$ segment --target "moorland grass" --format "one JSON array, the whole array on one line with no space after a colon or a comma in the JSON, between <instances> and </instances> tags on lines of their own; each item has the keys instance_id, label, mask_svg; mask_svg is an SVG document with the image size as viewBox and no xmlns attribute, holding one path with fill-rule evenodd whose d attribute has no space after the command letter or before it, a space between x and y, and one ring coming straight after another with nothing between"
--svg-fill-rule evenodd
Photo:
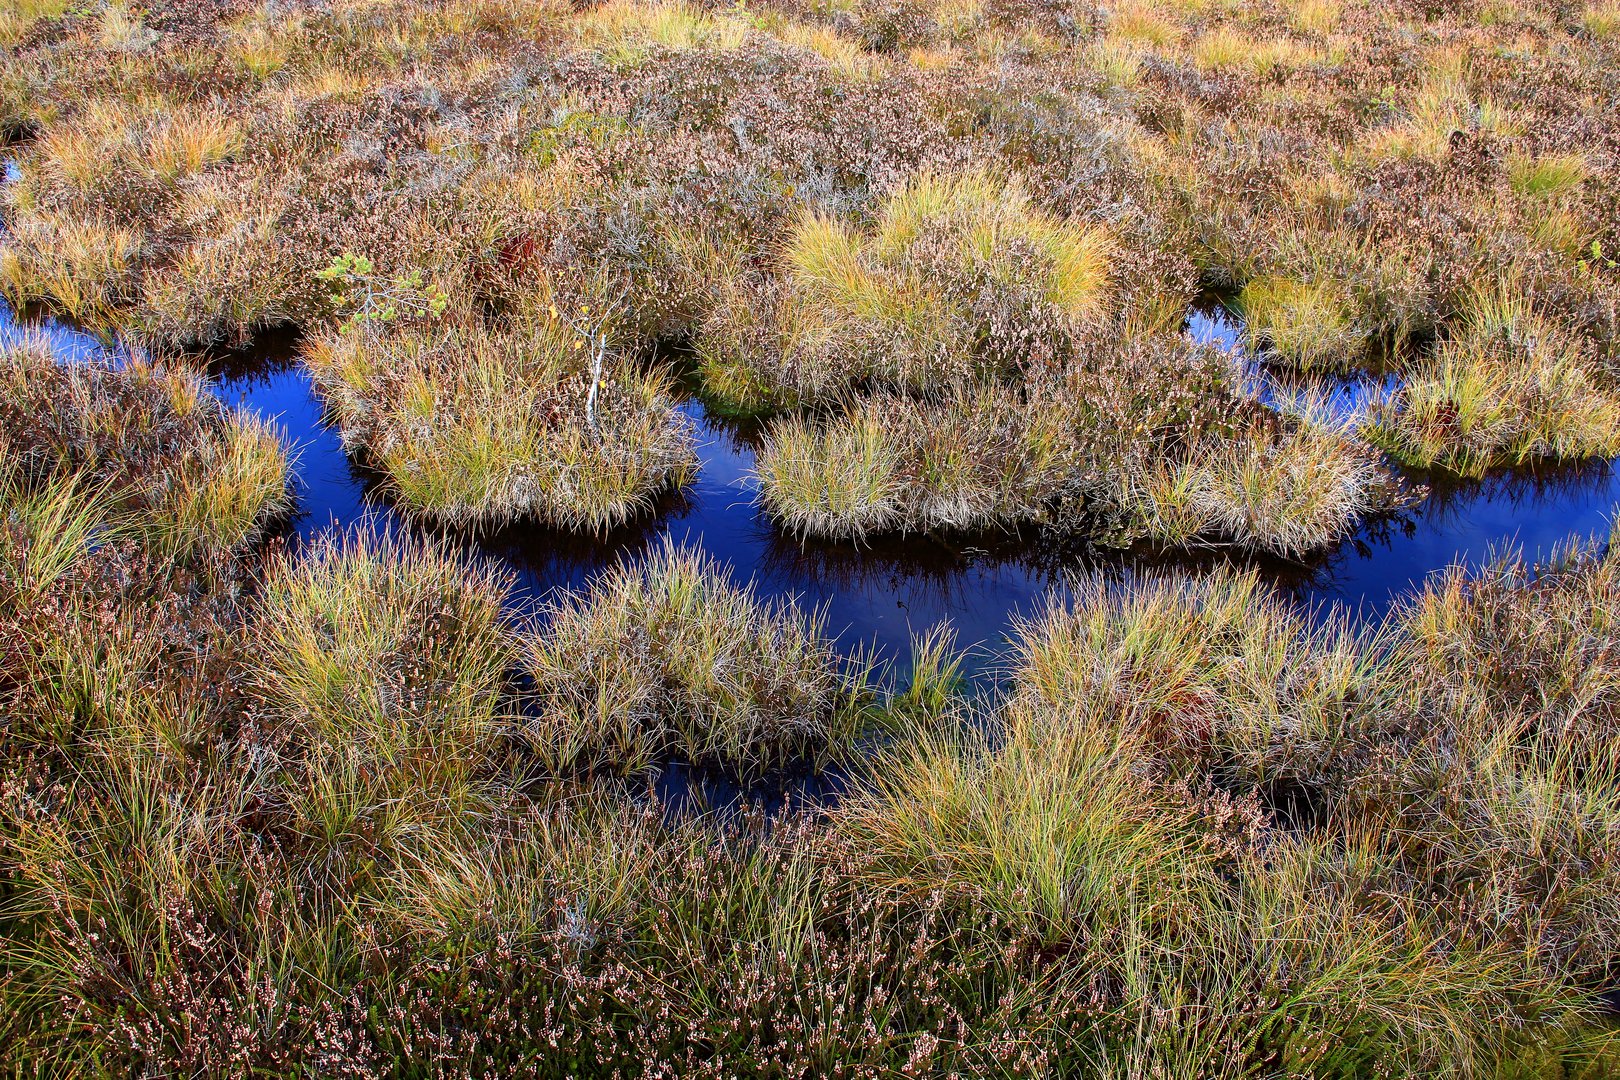
<instances>
[{"instance_id":1,"label":"moorland grass","mask_svg":"<svg viewBox=\"0 0 1620 1080\"><path fill-rule=\"evenodd\" d=\"M1604 638L1613 588L1613 558L1604 552L1575 550L1538 571L1511 555L1477 580L1458 569L1436 581L1381 627L1355 632L1334 621L1314 625L1249 575L1220 574L1206 581L1093 582L1068 604L1023 627L1009 723L1041 725L1032 737L1049 742L1051 725L1095 727L1171 781L1258 793L1294 822L1294 827L1361 845L1382 864L1375 874L1410 895L1401 910L1452 920L1444 935L1471 948L1522 950L1516 979L1586 987L1599 978L1615 928L1611 906L1599 900L1613 867L1606 840L1617 826L1612 791L1591 780L1614 769L1613 757L1594 758L1589 733L1605 724L1611 677ZM1450 911L1430 888L1478 888L1467 908ZM1565 872L1582 880L1568 891L1554 883Z\"/></svg>"},{"instance_id":2,"label":"moorland grass","mask_svg":"<svg viewBox=\"0 0 1620 1080\"><path fill-rule=\"evenodd\" d=\"M1331 283L1308 283L1273 277L1258 277L1247 282L1238 295L1237 308L1241 314L1250 349L1257 352L1269 351L1284 361L1305 369L1341 369L1355 363L1366 351L1366 335L1355 327L1349 305Z\"/></svg>"},{"instance_id":3,"label":"moorland grass","mask_svg":"<svg viewBox=\"0 0 1620 1080\"><path fill-rule=\"evenodd\" d=\"M727 572L704 555L666 545L640 565L612 570L583 592L563 594L547 605L539 625L523 639L521 666L533 686L521 723L523 736L549 768L561 772L599 766L615 771L636 771L673 753L693 763L719 765L746 772L787 765L846 749L863 724L864 673L835 652L822 613L802 611L796 603L764 600L729 580Z\"/></svg>"},{"instance_id":4,"label":"moorland grass","mask_svg":"<svg viewBox=\"0 0 1620 1080\"><path fill-rule=\"evenodd\" d=\"M802 535L862 540L874 534L1007 528L1031 523L1128 542L1145 539L1170 547L1222 544L1292 556L1331 547L1367 517L1395 506L1401 495L1380 457L1352 434L1298 418L1239 417L1246 407L1232 383L1211 389L1201 408L1178 414L1173 396L1148 406L1136 394L1150 392L1156 375L1185 383L1199 379L1197 360L1156 374L1151 367L1155 349L1117 352L1082 377L1045 380L1027 393L992 387L919 397L873 394L831 415L791 414L767 425L756 463L761 505L783 528ZM1223 404L1237 421L1201 439L1190 434L1212 422ZM1175 425L1154 432L1139 420L1150 408ZM1122 396L1129 411L1113 411Z\"/></svg>"},{"instance_id":5,"label":"moorland grass","mask_svg":"<svg viewBox=\"0 0 1620 1080\"><path fill-rule=\"evenodd\" d=\"M1071 465L1038 441L1045 427L1031 431L1019 399L989 388L956 393L940 401L898 396L875 396L862 400L845 415L814 419L795 414L770 425L759 452L758 467L762 504L785 528L802 535L862 538L875 533L946 528L968 530L1007 526L1044 517L1047 505L1064 495L1073 482Z\"/></svg>"},{"instance_id":6,"label":"moorland grass","mask_svg":"<svg viewBox=\"0 0 1620 1080\"><path fill-rule=\"evenodd\" d=\"M1455 337L1440 343L1432 356L1416 364L1401 387L1372 417L1368 436L1400 460L1419 466L1437 466L1465 476L1477 476L1492 468L1530 464L1547 460L1578 461L1620 455L1620 404L1606 376L1592 362L1588 347L1557 329L1518 295L1481 293L1471 297L1467 319Z\"/></svg>"},{"instance_id":7,"label":"moorland grass","mask_svg":"<svg viewBox=\"0 0 1620 1080\"><path fill-rule=\"evenodd\" d=\"M1614 739L1616 557L1608 547L1442 575L1374 627L1303 614L1250 573L1088 579L1016 630L1012 666L997 693L961 694L945 635L923 642L913 686L883 693L833 650L823 615L762 598L696 556L668 548L557 598L532 625L506 621L503 583L440 541L368 535L262 561L253 543L285 502L286 451L178 364L62 365L31 344L0 356L0 1069L24 1075L1323 1077L1588 1078L1620 1072L1601 996L1613 990L1620 890ZM768 414L761 501L791 531L859 540L880 532L1044 525L1114 542L1221 543L1296 555L1330 545L1387 497L1379 449L1409 465L1462 471L1615 454L1614 73L1615 5L1288 3L777 3L757 11L626 0L591 9L491 0L354 0L256 7L174 0L92 6L25 0L0 11L0 123L19 175L5 185L0 291L159 350L293 324L348 446L380 468L400 504L449 523L609 527L691 478L692 449L656 339L690 338L700 393L732 411ZM1231 363L1178 332L1201 289L1230 290L1256 344L1297 368L1351 370L1388 344L1398 387L1360 427L1262 411ZM822 761L872 720L875 756L843 755L844 797L812 814L692 813L645 800L635 782L674 757L741 774Z\"/></svg>"},{"instance_id":8,"label":"moorland grass","mask_svg":"<svg viewBox=\"0 0 1620 1080\"><path fill-rule=\"evenodd\" d=\"M141 242L140 235L105 218L77 220L60 216L35 216L14 226L0 243L0 292L16 307L47 300L69 318L94 327L108 327L129 285L130 263Z\"/></svg>"},{"instance_id":9,"label":"moorland grass","mask_svg":"<svg viewBox=\"0 0 1620 1080\"><path fill-rule=\"evenodd\" d=\"M152 544L176 554L206 548L237 551L256 539L270 522L289 507L288 453L275 429L260 419L224 408L199 376L181 367L136 360L118 369L98 362L60 364L45 340L25 340L0 350L0 438L26 474L36 480L75 477L110 494L130 528L138 528Z\"/></svg>"},{"instance_id":10,"label":"moorland grass","mask_svg":"<svg viewBox=\"0 0 1620 1080\"><path fill-rule=\"evenodd\" d=\"M834 826L873 848L873 883L904 895L945 895L963 911L987 907L1057 951L1084 948L1093 980L1091 1022L1068 1027L1070 1061L1111 1075L1263 1076L1275 1061L1311 1076L1378 1071L1415 1076L1440 1067L1489 1076L1518 1045L1534 1046L1541 1026L1582 1015L1581 995L1562 993L1506 941L1457 949L1443 914L1416 915L1394 897L1374 893L1397 856L1372 836L1272 833L1255 807L1216 790L1167 783L1140 769L1140 750L1078 710L1032 717L1019 705L999 742L921 735L881 759L869 784L834 813Z\"/></svg>"},{"instance_id":11,"label":"moorland grass","mask_svg":"<svg viewBox=\"0 0 1620 1080\"><path fill-rule=\"evenodd\" d=\"M1107 229L1046 214L1015 179L989 172L921 175L877 205L873 229L861 233L835 217L806 211L783 241L784 290L745 283L733 287L695 339L701 379L732 411L761 411L827 400L848 386L868 381L901 390L926 391L962 383L1015 377L1055 346L1041 339L1037 326L1056 336L1100 311L1108 291L1111 245Z\"/></svg>"},{"instance_id":12,"label":"moorland grass","mask_svg":"<svg viewBox=\"0 0 1620 1080\"><path fill-rule=\"evenodd\" d=\"M1149 539L1169 547L1185 547L1205 543L1227 543L1288 557L1328 548L1350 533L1362 520L1395 504L1397 496L1391 476L1376 455L1351 436L1297 421L1278 431L1260 423L1243 436L1205 441L1179 458L1146 470L1136 495L1144 509L1142 530Z\"/></svg>"},{"instance_id":13,"label":"moorland grass","mask_svg":"<svg viewBox=\"0 0 1620 1080\"><path fill-rule=\"evenodd\" d=\"M289 826L334 849L348 843L375 850L466 803L470 779L496 750L496 736L511 651L510 635L501 615L507 585L495 574L472 567L443 544L364 534L346 538L330 537L296 559L269 568L247 635L256 662L252 686L265 745L278 753Z\"/></svg>"},{"instance_id":14,"label":"moorland grass","mask_svg":"<svg viewBox=\"0 0 1620 1080\"><path fill-rule=\"evenodd\" d=\"M478 526L528 518L567 528L601 530L621 523L648 506L657 494L686 485L696 465L689 422L675 410L666 376L641 369L632 358L616 351L595 383L583 333L553 317L529 332L495 336L467 324L418 330L405 328L363 329L318 339L306 346L305 360L340 423L346 446L376 462L404 507L452 524Z\"/></svg>"}]
</instances>

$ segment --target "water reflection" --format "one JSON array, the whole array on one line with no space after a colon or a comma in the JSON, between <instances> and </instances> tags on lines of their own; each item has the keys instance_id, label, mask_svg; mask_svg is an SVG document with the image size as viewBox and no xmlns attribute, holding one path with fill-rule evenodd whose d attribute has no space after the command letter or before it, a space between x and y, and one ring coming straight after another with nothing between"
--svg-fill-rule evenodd
<instances>
[{"instance_id":1,"label":"water reflection","mask_svg":"<svg viewBox=\"0 0 1620 1080\"><path fill-rule=\"evenodd\" d=\"M1364 617L1376 617L1456 559L1475 564L1513 541L1532 554L1548 552L1571 536L1602 537L1620 493L1620 480L1610 464L1506 474L1468 482L1414 478L1430 487L1429 498L1398 518L1370 523L1334 551L1302 563L1216 551L1200 553L1110 552L1031 533L967 538L940 536L883 538L861 546L797 540L776 530L754 503L753 473L756 432L710 417L695 400L682 404L697 426L701 472L688 491L666 497L636 522L598 537L520 525L458 540L513 573L518 603L527 605L558 586L577 586L620 559L638 557L664 538L698 546L769 595L794 595L823 609L843 649L865 649L904 665L912 637L949 620L963 645L982 645L969 662L971 675L993 670L1016 616L1032 613L1077 572L1125 573L1134 568L1205 568L1220 561L1250 565L1312 607L1342 602ZM296 356L296 341L291 334L267 334L248 352L226 352L206 358L222 399L275 420L296 452L298 514L287 526L294 543L364 523L382 529L413 529L389 508L378 476L347 456ZM38 333L65 359L124 355L117 347L53 319L19 319L0 305L0 344ZM1190 331L1237 341L1232 327L1212 318Z\"/></svg>"},{"instance_id":2,"label":"water reflection","mask_svg":"<svg viewBox=\"0 0 1620 1080\"><path fill-rule=\"evenodd\" d=\"M60 320L44 317L35 312L18 313L4 300L0 298L0 348L9 347L27 340L44 340L56 357L66 360L79 360L109 358L118 361L128 356L121 346L86 330L78 328Z\"/></svg>"},{"instance_id":3,"label":"water reflection","mask_svg":"<svg viewBox=\"0 0 1620 1080\"><path fill-rule=\"evenodd\" d=\"M1231 356L1245 390L1266 407L1301 412L1348 425L1369 412L1375 405L1391 396L1401 385L1400 371L1389 364L1376 370L1360 369L1344 373L1315 373L1306 375L1269 362L1246 351L1242 324L1219 301L1207 300L1190 311L1184 332L1195 342L1220 349Z\"/></svg>"},{"instance_id":4,"label":"water reflection","mask_svg":"<svg viewBox=\"0 0 1620 1080\"><path fill-rule=\"evenodd\" d=\"M1550 555L1554 548L1571 540L1602 540L1607 534L1620 494L1620 480L1612 461L1503 471L1475 481L1415 472L1405 474L1410 483L1427 488L1427 499L1397 517L1371 521L1337 549L1314 560L1309 573L1287 584L1315 604L1339 602L1368 618L1383 614L1401 596L1418 590L1428 576L1455 562L1475 567L1511 545L1533 557ZM1273 407L1316 396L1331 415L1348 421L1400 387L1399 370L1305 379L1245 355L1242 326L1219 303L1204 303L1189 314L1186 331L1193 340L1231 352L1264 403Z\"/></svg>"},{"instance_id":5,"label":"water reflection","mask_svg":"<svg viewBox=\"0 0 1620 1080\"><path fill-rule=\"evenodd\" d=\"M1321 562L1306 590L1313 600L1342 602L1367 615L1381 614L1402 595L1417 591L1428 576L1456 561L1475 568L1505 548L1517 545L1530 557L1547 556L1569 540L1600 541L1607 536L1620 495L1620 478L1611 461L1586 465L1500 473L1474 481L1442 480L1428 476L1429 498L1394 520L1372 523Z\"/></svg>"}]
</instances>

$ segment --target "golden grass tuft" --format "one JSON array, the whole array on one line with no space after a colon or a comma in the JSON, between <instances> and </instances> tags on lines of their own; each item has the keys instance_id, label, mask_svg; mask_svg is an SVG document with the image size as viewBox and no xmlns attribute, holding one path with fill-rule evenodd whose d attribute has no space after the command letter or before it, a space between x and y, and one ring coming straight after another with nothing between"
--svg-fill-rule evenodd
<instances>
[{"instance_id":1,"label":"golden grass tuft","mask_svg":"<svg viewBox=\"0 0 1620 1080\"><path fill-rule=\"evenodd\" d=\"M1499 292L1473 294L1462 328L1413 369L1396 395L1373 417L1368 436L1396 457L1412 465L1441 468L1465 476L1479 476L1491 469L1546 460L1578 460L1620 456L1620 404L1581 346L1533 311L1525 299Z\"/></svg>"},{"instance_id":2,"label":"golden grass tuft","mask_svg":"<svg viewBox=\"0 0 1620 1080\"><path fill-rule=\"evenodd\" d=\"M1591 175L1591 168L1583 154L1563 154L1512 158L1508 164L1510 184L1518 195L1533 198L1555 198L1575 190Z\"/></svg>"},{"instance_id":3,"label":"golden grass tuft","mask_svg":"<svg viewBox=\"0 0 1620 1080\"><path fill-rule=\"evenodd\" d=\"M1349 436L1299 423L1273 436L1262 431L1213 440L1194 447L1185 456L1148 469L1136 494L1146 536L1175 548L1204 542L1223 542L1291 557L1328 547L1350 534L1366 516L1388 507L1391 479L1368 448Z\"/></svg>"},{"instance_id":4,"label":"golden grass tuft","mask_svg":"<svg viewBox=\"0 0 1620 1080\"><path fill-rule=\"evenodd\" d=\"M16 0L0 12L0 47L15 47L42 21L61 18L71 5L69 0Z\"/></svg>"},{"instance_id":5,"label":"golden grass tuft","mask_svg":"<svg viewBox=\"0 0 1620 1080\"><path fill-rule=\"evenodd\" d=\"M746 22L723 15L715 15L680 0L612 0L594 9L577 23L582 42L600 51L610 62L622 68L632 68L644 63L653 49L677 52L702 49L724 52L738 50L746 39L748 28Z\"/></svg>"},{"instance_id":6,"label":"golden grass tuft","mask_svg":"<svg viewBox=\"0 0 1620 1080\"><path fill-rule=\"evenodd\" d=\"M52 216L32 216L17 224L0 239L0 293L16 307L45 301L76 322L93 327L112 326L129 295L131 273L141 242L140 233L115 225L113 218L87 219Z\"/></svg>"},{"instance_id":7,"label":"golden grass tuft","mask_svg":"<svg viewBox=\"0 0 1620 1080\"><path fill-rule=\"evenodd\" d=\"M775 31L775 36L786 44L817 55L827 63L830 69L847 79L868 80L875 78L883 70L882 58L863 50L859 44L824 27L790 23Z\"/></svg>"},{"instance_id":8,"label":"golden grass tuft","mask_svg":"<svg viewBox=\"0 0 1620 1080\"><path fill-rule=\"evenodd\" d=\"M731 412L756 412L798 403L822 404L863 380L925 394L960 384L1011 377L1038 352L1102 317L1111 288L1117 247L1108 229L1100 225L1053 216L1036 206L1022 184L993 170L919 175L879 203L872 228L863 231L830 214L807 209L795 223L781 250L785 280L760 285L751 280L721 287L722 303L699 330L695 346L709 377L705 390ZM1015 320L1031 316L1050 325L1050 336L1015 334Z\"/></svg>"},{"instance_id":9,"label":"golden grass tuft","mask_svg":"<svg viewBox=\"0 0 1620 1080\"><path fill-rule=\"evenodd\" d=\"M756 460L760 504L782 527L796 534L859 540L876 533L937 530L978 531L1046 520L1078 481L1078 445L1091 433L1064 427L1081 423L1076 414L1055 408L1048 416L1032 416L1016 391L980 387L922 399L880 394L855 402L843 413L819 417L789 414L768 426Z\"/></svg>"},{"instance_id":10,"label":"golden grass tuft","mask_svg":"<svg viewBox=\"0 0 1620 1080\"><path fill-rule=\"evenodd\" d=\"M1109 731L1137 757L1149 758L1179 774L1241 775L1250 783L1316 780L1330 759L1326 750L1342 732L1350 706L1391 707L1398 687L1383 667L1394 645L1393 635L1378 626L1353 629L1340 618L1311 619L1252 572L1220 567L1200 576L1156 575L1113 580L1098 574L1081 579L1070 598L1017 625L1011 691L1030 718L1058 717L1071 724L1087 718L1097 731Z\"/></svg>"},{"instance_id":11,"label":"golden grass tuft","mask_svg":"<svg viewBox=\"0 0 1620 1080\"><path fill-rule=\"evenodd\" d=\"M1287 5L1289 18L1294 27L1302 32L1319 36L1326 36L1334 30L1340 19L1343 9L1342 0L1293 0Z\"/></svg>"},{"instance_id":12,"label":"golden grass tuft","mask_svg":"<svg viewBox=\"0 0 1620 1080\"><path fill-rule=\"evenodd\" d=\"M182 369L135 360L116 370L95 362L62 362L52 355L47 342L26 340L0 350L0 438L34 471L47 476L78 476L117 506L120 528L166 558L244 550L289 504L287 480L289 457L278 431L260 419L226 409L195 374Z\"/></svg>"},{"instance_id":13,"label":"golden grass tuft","mask_svg":"<svg viewBox=\"0 0 1620 1080\"><path fill-rule=\"evenodd\" d=\"M1608 41L1620 36L1620 5L1610 0L1600 0L1596 3L1588 4L1583 11L1580 18L1581 26L1593 37L1599 40Z\"/></svg>"},{"instance_id":14,"label":"golden grass tuft","mask_svg":"<svg viewBox=\"0 0 1620 1080\"><path fill-rule=\"evenodd\" d=\"M913 895L946 888L1051 944L1074 938L1083 924L1104 936L1134 909L1148 922L1177 903L1197 874L1196 857L1168 819L1153 812L1150 799L1094 732L1061 731L1055 724L1037 736L1019 725L994 749L982 735L915 731L880 754L865 783L836 809L835 828L875 854L870 875L875 886Z\"/></svg>"},{"instance_id":15,"label":"golden grass tuft","mask_svg":"<svg viewBox=\"0 0 1620 1080\"><path fill-rule=\"evenodd\" d=\"M894 529L902 525L900 465L891 434L874 414L858 411L845 422L820 422L804 415L791 415L773 423L760 448L757 465L761 504L789 531L805 535L857 538Z\"/></svg>"},{"instance_id":16,"label":"golden grass tuft","mask_svg":"<svg viewBox=\"0 0 1620 1080\"><path fill-rule=\"evenodd\" d=\"M498 707L511 653L510 635L501 617L506 581L467 562L443 543L363 535L325 538L298 559L283 559L268 573L249 633L258 662L253 687L291 779L286 789L294 826L324 846L362 844L382 848L464 804L474 772L497 755Z\"/></svg>"},{"instance_id":17,"label":"golden grass tuft","mask_svg":"<svg viewBox=\"0 0 1620 1080\"><path fill-rule=\"evenodd\" d=\"M406 508L451 523L475 526L530 518L569 529L604 529L623 522L648 507L659 493L688 484L695 460L689 423L674 409L665 375L639 369L631 359L615 351L605 367L593 430L586 413L591 383L590 351L581 335L558 319L524 333L492 333L473 324L431 330L393 329L333 335L310 342L304 358L343 427L345 444L366 453L384 471L397 498Z\"/></svg>"},{"instance_id":18,"label":"golden grass tuft","mask_svg":"<svg viewBox=\"0 0 1620 1080\"><path fill-rule=\"evenodd\" d=\"M1111 12L1107 25L1107 32L1109 37L1161 49L1176 44L1184 34L1183 26L1156 5L1145 0L1132 0L1118 6Z\"/></svg>"},{"instance_id":19,"label":"golden grass tuft","mask_svg":"<svg viewBox=\"0 0 1620 1080\"><path fill-rule=\"evenodd\" d=\"M766 601L730 581L725 569L701 554L666 544L637 565L621 565L598 578L588 590L560 595L545 607L542 624L523 639L522 666L534 686L522 720L522 736L551 770L562 772L598 767L621 773L642 770L670 755L746 773L789 764L841 748L859 728L863 677L838 657L826 632L824 612L803 611L795 602Z\"/></svg>"},{"instance_id":20,"label":"golden grass tuft","mask_svg":"<svg viewBox=\"0 0 1620 1080\"><path fill-rule=\"evenodd\" d=\"M1368 334L1356 325L1356 313L1348 295L1330 279L1305 282L1278 277L1260 277L1245 284L1237 300L1251 351L1269 350L1282 361L1305 370L1345 370L1356 366L1367 350Z\"/></svg>"}]
</instances>

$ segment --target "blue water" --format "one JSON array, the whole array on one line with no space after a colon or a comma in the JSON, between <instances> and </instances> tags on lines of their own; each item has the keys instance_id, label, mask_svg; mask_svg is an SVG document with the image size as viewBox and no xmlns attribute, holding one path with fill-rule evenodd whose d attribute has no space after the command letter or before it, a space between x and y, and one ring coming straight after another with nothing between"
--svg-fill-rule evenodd
<instances>
[{"instance_id":1,"label":"blue water","mask_svg":"<svg viewBox=\"0 0 1620 1080\"><path fill-rule=\"evenodd\" d=\"M1063 586L1059 568L1039 566L1017 537L997 537L990 547L918 537L857 547L796 540L775 530L754 504L753 446L737 429L709 417L694 399L681 404L697 427L702 468L696 482L680 494L666 497L643 520L605 535L571 534L533 526L508 528L486 535L453 537L512 573L518 601L539 599L557 587L580 587L596 572L668 538L701 548L765 594L794 597L807 607L822 609L842 648L905 663L912 638L949 619L963 646L990 645L975 656L975 667L985 664L1005 638L1015 614L1033 612L1048 593ZM250 354L217 356L211 364L218 395L228 404L258 413L279 426L294 454L296 513L288 528L301 543L326 532L364 525L385 530L407 527L380 495L379 478L347 456L287 338L269 334ZM122 358L122 354L94 336L47 317L21 321L0 303L0 344L28 333L43 334L63 359Z\"/></svg>"},{"instance_id":2,"label":"blue water","mask_svg":"<svg viewBox=\"0 0 1620 1080\"><path fill-rule=\"evenodd\" d=\"M698 428L701 472L689 490L664 501L635 525L597 537L523 526L458 540L512 572L520 604L558 587L582 585L595 572L667 538L700 547L766 594L794 596L807 606L822 608L843 649L868 651L905 668L912 637L949 620L963 646L980 646L967 667L976 674L995 667L1015 617L1032 613L1073 574L1096 568L1116 571L1140 563L1198 569L1215 559L1078 550L1059 551L1035 537L885 539L866 546L799 541L776 530L754 503L753 446L743 431L707 415L695 400L682 405ZM1255 560L1267 577L1315 608L1341 603L1363 617L1376 617L1454 561L1476 564L1511 543L1543 555L1572 537L1601 538L1620 495L1620 479L1610 464L1539 474L1507 474L1476 482L1435 483L1428 499L1396 519L1370 523L1334 551L1307 563ZM251 354L219 357L211 362L219 395L227 402L277 422L295 453L297 512L288 527L298 541L369 522L383 528L407 527L378 494L377 478L346 456L286 338L268 335ZM63 358L123 357L116 347L52 319L20 320L0 305L0 345L25 333L42 334ZM1236 344L1232 326L1217 319L1194 320L1188 332L1217 344Z\"/></svg>"},{"instance_id":3,"label":"blue water","mask_svg":"<svg viewBox=\"0 0 1620 1080\"><path fill-rule=\"evenodd\" d=\"M1289 584L1304 597L1317 604L1340 603L1365 616L1380 616L1399 598L1419 590L1427 577L1455 562L1474 567L1513 546L1533 558L1551 555L1555 548L1571 540L1589 541L1606 539L1620 496L1620 475L1611 461L1583 465L1507 471L1473 481L1411 473L1411 480L1430 492L1423 502L1395 519L1369 523L1339 548L1311 562L1308 572ZM1242 326L1220 307L1193 311L1186 327L1190 338L1229 352L1261 402L1275 408L1300 399L1308 387L1318 390L1329 418L1348 419L1399 387L1398 373L1364 374L1303 380L1265 366L1244 353Z\"/></svg>"}]
</instances>

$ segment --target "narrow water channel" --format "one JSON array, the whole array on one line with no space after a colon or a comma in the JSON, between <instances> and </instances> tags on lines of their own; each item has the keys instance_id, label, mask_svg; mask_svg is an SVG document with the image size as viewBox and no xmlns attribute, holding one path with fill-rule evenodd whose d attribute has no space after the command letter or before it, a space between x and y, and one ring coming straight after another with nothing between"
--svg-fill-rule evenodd
<instances>
[{"instance_id":1,"label":"narrow water channel","mask_svg":"<svg viewBox=\"0 0 1620 1080\"><path fill-rule=\"evenodd\" d=\"M754 503L752 442L739 428L709 416L693 399L683 405L698 427L701 472L689 491L670 497L635 525L599 537L517 526L467 540L482 555L512 572L520 605L560 586L576 586L620 558L632 558L665 538L702 548L767 595L790 595L826 611L829 626L845 650L865 649L904 670L912 637L949 620L963 645L976 646L969 673L992 672L1016 617L1033 612L1077 572L1125 572L1135 566L1207 566L1222 555L1176 556L1073 549L1058 551L1037 537L1010 535L968 540L930 537L887 539L863 546L798 541L777 531ZM1611 463L1575 469L1511 473L1471 482L1434 483L1426 500L1397 518L1369 523L1337 549L1309 563L1260 560L1261 572L1310 607L1343 604L1361 618L1377 618L1431 574L1458 560L1475 565L1505 545L1519 543L1529 554L1544 553L1573 536L1602 537L1620 496L1620 479ZM221 357L212 366L222 399L275 420L296 454L297 515L288 526L301 542L329 530L402 524L377 492L376 478L347 457L287 339L269 334L251 353ZM117 356L116 347L52 319L22 319L0 305L0 344L27 334L43 334L63 360ZM1220 318L1202 315L1191 321L1188 332L1202 340L1237 348L1236 328Z\"/></svg>"}]
</instances>

